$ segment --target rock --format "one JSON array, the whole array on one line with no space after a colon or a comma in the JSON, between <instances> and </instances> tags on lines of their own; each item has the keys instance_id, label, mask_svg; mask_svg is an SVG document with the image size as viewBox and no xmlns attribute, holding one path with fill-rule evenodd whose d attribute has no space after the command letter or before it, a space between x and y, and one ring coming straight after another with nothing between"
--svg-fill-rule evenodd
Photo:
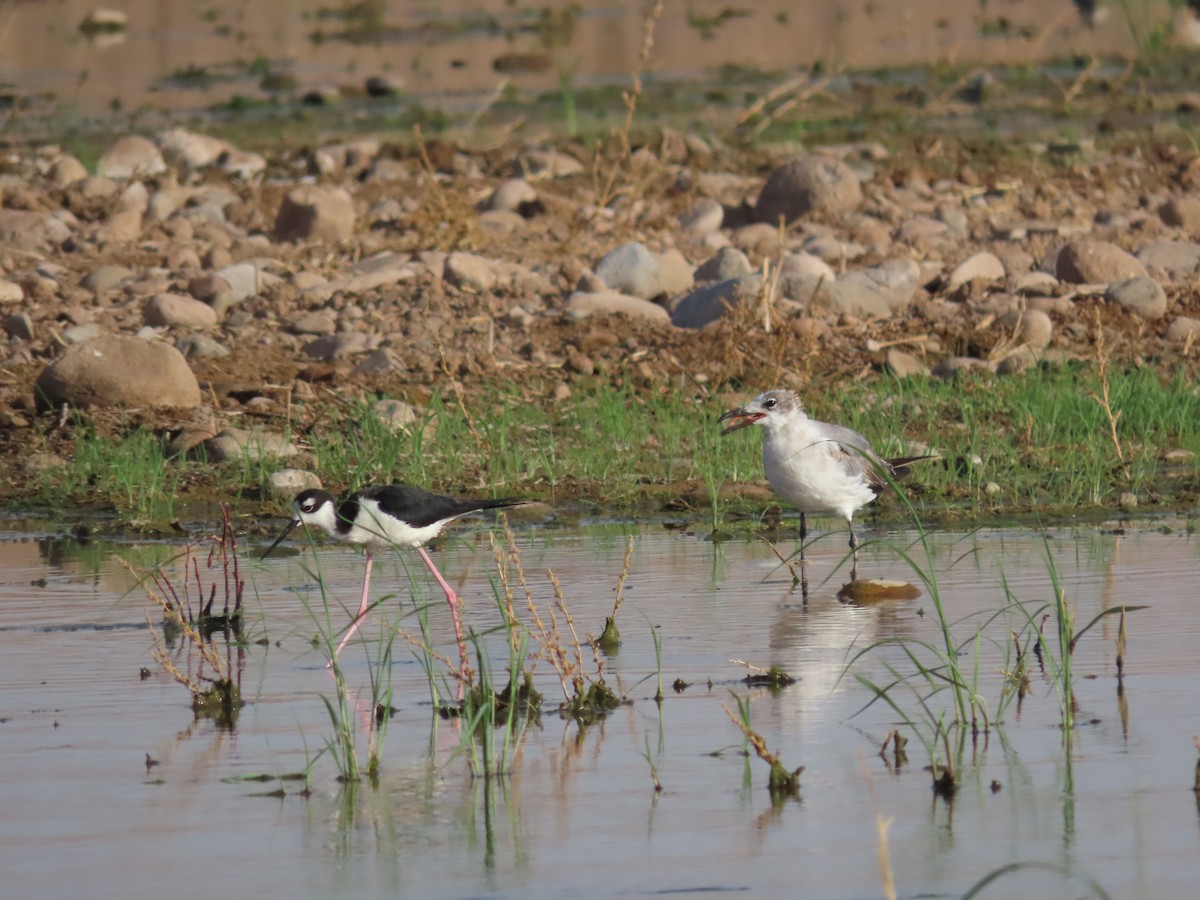
<instances>
[{"instance_id":1,"label":"rock","mask_svg":"<svg viewBox=\"0 0 1200 900\"><path fill-rule=\"evenodd\" d=\"M949 380L956 377L961 373L969 371L991 371L985 361L969 357L949 357L937 363L931 370L931 376Z\"/></svg>"},{"instance_id":2,"label":"rock","mask_svg":"<svg viewBox=\"0 0 1200 900\"><path fill-rule=\"evenodd\" d=\"M1027 309L1023 311L1012 311L998 318L998 324L1013 336L1013 342L1018 345L1027 346L1037 351L1044 351L1049 345L1053 330L1053 323L1048 314L1035 310Z\"/></svg>"},{"instance_id":3,"label":"rock","mask_svg":"<svg viewBox=\"0 0 1200 900\"><path fill-rule=\"evenodd\" d=\"M273 233L276 240L285 241L305 241L310 240L332 242L347 240L354 234L355 216L353 201L349 193L342 188L329 188L312 185L303 185L288 192L280 206L274 225Z\"/></svg>"},{"instance_id":4,"label":"rock","mask_svg":"<svg viewBox=\"0 0 1200 900\"><path fill-rule=\"evenodd\" d=\"M167 344L108 334L67 348L62 356L46 367L38 377L34 390L40 408L53 408L65 403L77 407L194 407L200 403L201 396L197 380L180 352Z\"/></svg>"},{"instance_id":5,"label":"rock","mask_svg":"<svg viewBox=\"0 0 1200 900\"><path fill-rule=\"evenodd\" d=\"M235 428L227 428L214 437L206 441L202 445L208 460L215 463L235 460L246 461L256 461L271 457L285 458L296 455L299 451L295 445L285 440L282 435L264 431Z\"/></svg>"},{"instance_id":6,"label":"rock","mask_svg":"<svg viewBox=\"0 0 1200 900\"><path fill-rule=\"evenodd\" d=\"M327 362L366 352L372 349L370 336L360 332L344 332L320 337L302 347L302 352L311 360L322 362Z\"/></svg>"},{"instance_id":7,"label":"rock","mask_svg":"<svg viewBox=\"0 0 1200 900\"><path fill-rule=\"evenodd\" d=\"M32 341L34 337L34 331L32 319L24 313L6 316L3 320L2 327L4 332L10 337L25 341Z\"/></svg>"},{"instance_id":8,"label":"rock","mask_svg":"<svg viewBox=\"0 0 1200 900\"><path fill-rule=\"evenodd\" d=\"M696 281L724 281L740 277L748 274L754 269L744 252L734 247L723 247L712 257L700 265L695 271L694 276Z\"/></svg>"},{"instance_id":9,"label":"rock","mask_svg":"<svg viewBox=\"0 0 1200 900\"><path fill-rule=\"evenodd\" d=\"M123 282L135 278L137 273L128 267L112 264L101 264L91 269L80 282L81 286L89 290L99 292L111 290L117 287Z\"/></svg>"},{"instance_id":10,"label":"rock","mask_svg":"<svg viewBox=\"0 0 1200 900\"><path fill-rule=\"evenodd\" d=\"M516 162L516 174L527 177L538 176L545 178L558 178L569 177L580 174L584 171L583 165L573 157L556 150L545 150L531 149L523 152Z\"/></svg>"},{"instance_id":11,"label":"rock","mask_svg":"<svg viewBox=\"0 0 1200 900\"><path fill-rule=\"evenodd\" d=\"M152 177L166 171L166 164L159 150L152 141L137 135L129 135L120 139L101 156L96 165L96 174L101 177L121 181L136 178Z\"/></svg>"},{"instance_id":12,"label":"rock","mask_svg":"<svg viewBox=\"0 0 1200 900\"><path fill-rule=\"evenodd\" d=\"M991 282L1003 279L1006 273L1003 264L997 256L989 252L984 251L975 254L958 265L949 276L947 286L952 292L967 283L976 281Z\"/></svg>"},{"instance_id":13,"label":"rock","mask_svg":"<svg viewBox=\"0 0 1200 900\"><path fill-rule=\"evenodd\" d=\"M20 285L11 281L0 279L0 304L9 304L21 302L24 298L24 292Z\"/></svg>"},{"instance_id":14,"label":"rock","mask_svg":"<svg viewBox=\"0 0 1200 900\"><path fill-rule=\"evenodd\" d=\"M19 250L34 252L42 252L58 247L72 235L67 225L49 213L22 210L0 209L0 245L7 244Z\"/></svg>"},{"instance_id":15,"label":"rock","mask_svg":"<svg viewBox=\"0 0 1200 900\"><path fill-rule=\"evenodd\" d=\"M1138 260L1142 262L1150 274L1158 280L1173 282L1189 282L1195 276L1200 262L1200 244L1180 241L1156 241L1143 246L1137 254Z\"/></svg>"},{"instance_id":16,"label":"rock","mask_svg":"<svg viewBox=\"0 0 1200 900\"><path fill-rule=\"evenodd\" d=\"M469 292L478 293L489 291L494 288L498 279L496 262L474 254L462 252L453 252L446 257L442 274L447 283Z\"/></svg>"},{"instance_id":17,"label":"rock","mask_svg":"<svg viewBox=\"0 0 1200 900\"><path fill-rule=\"evenodd\" d=\"M256 153L232 148L222 153L217 161L217 168L229 175L243 179L249 179L265 171L267 167L266 158Z\"/></svg>"},{"instance_id":18,"label":"rock","mask_svg":"<svg viewBox=\"0 0 1200 900\"><path fill-rule=\"evenodd\" d=\"M920 266L912 259L897 259L888 261L878 266L851 272L834 282L824 302L835 312L862 317L886 317L904 311L910 304L914 294L919 287Z\"/></svg>"},{"instance_id":19,"label":"rock","mask_svg":"<svg viewBox=\"0 0 1200 900\"><path fill-rule=\"evenodd\" d=\"M60 335L64 343L68 345L76 345L92 340L100 336L102 331L98 323L94 322L84 322L64 329Z\"/></svg>"},{"instance_id":20,"label":"rock","mask_svg":"<svg viewBox=\"0 0 1200 900\"><path fill-rule=\"evenodd\" d=\"M283 279L278 276L266 271L253 260L219 268L215 273L227 284L233 300L237 302L258 294L265 288L282 283Z\"/></svg>"},{"instance_id":21,"label":"rock","mask_svg":"<svg viewBox=\"0 0 1200 900\"><path fill-rule=\"evenodd\" d=\"M1154 279L1147 277L1135 277L1110 285L1105 294L1106 301L1117 304L1125 311L1149 320L1159 319L1166 315L1168 307L1167 297L1162 287Z\"/></svg>"},{"instance_id":22,"label":"rock","mask_svg":"<svg viewBox=\"0 0 1200 900\"><path fill-rule=\"evenodd\" d=\"M691 289L694 285L695 281L692 268L679 251L673 248L662 253L651 253L659 269L659 283L660 293L670 296L677 296Z\"/></svg>"},{"instance_id":23,"label":"rock","mask_svg":"<svg viewBox=\"0 0 1200 900\"><path fill-rule=\"evenodd\" d=\"M638 242L629 242L610 251L601 259L594 269L595 273L610 290L648 300L662 293L660 273L658 262L646 247Z\"/></svg>"},{"instance_id":24,"label":"rock","mask_svg":"<svg viewBox=\"0 0 1200 900\"><path fill-rule=\"evenodd\" d=\"M217 322L217 313L211 306L189 296L167 293L158 293L149 298L143 306L143 317L145 324L152 326L202 328L214 326Z\"/></svg>"},{"instance_id":25,"label":"rock","mask_svg":"<svg viewBox=\"0 0 1200 900\"><path fill-rule=\"evenodd\" d=\"M704 197L698 199L691 210L679 216L679 224L684 233L697 237L715 233L720 230L724 217L724 207L718 202L710 198Z\"/></svg>"},{"instance_id":26,"label":"rock","mask_svg":"<svg viewBox=\"0 0 1200 900\"><path fill-rule=\"evenodd\" d=\"M671 315L671 323L677 327L698 329L718 320L725 315L727 308L735 308L743 298L757 296L762 279L754 272L735 279L730 279L701 287L685 297L677 304Z\"/></svg>"},{"instance_id":27,"label":"rock","mask_svg":"<svg viewBox=\"0 0 1200 900\"><path fill-rule=\"evenodd\" d=\"M486 203L486 209L495 211L502 210L519 213L525 208L537 202L538 198L536 190L523 178L511 178L499 184Z\"/></svg>"},{"instance_id":28,"label":"rock","mask_svg":"<svg viewBox=\"0 0 1200 900\"><path fill-rule=\"evenodd\" d=\"M223 153L235 148L227 141L176 127L160 135L158 141L165 159L187 170L198 170L214 165Z\"/></svg>"},{"instance_id":29,"label":"rock","mask_svg":"<svg viewBox=\"0 0 1200 900\"><path fill-rule=\"evenodd\" d=\"M268 477L268 488L271 494L278 499L289 501L302 491L310 489L319 489L323 487L321 480L317 475L309 471L295 468L287 468L272 472Z\"/></svg>"},{"instance_id":30,"label":"rock","mask_svg":"<svg viewBox=\"0 0 1200 900\"><path fill-rule=\"evenodd\" d=\"M1166 225L1180 228L1193 235L1200 230L1200 197L1186 195L1171 198L1159 208L1159 216Z\"/></svg>"},{"instance_id":31,"label":"rock","mask_svg":"<svg viewBox=\"0 0 1200 900\"><path fill-rule=\"evenodd\" d=\"M337 331L337 322L333 313L329 311L317 311L302 315L295 320L289 328L294 334L308 335L331 335Z\"/></svg>"},{"instance_id":32,"label":"rock","mask_svg":"<svg viewBox=\"0 0 1200 900\"><path fill-rule=\"evenodd\" d=\"M928 369L916 356L897 349L893 347L888 349L885 362L887 369L898 378L903 378L918 375L928 375Z\"/></svg>"},{"instance_id":33,"label":"rock","mask_svg":"<svg viewBox=\"0 0 1200 900\"><path fill-rule=\"evenodd\" d=\"M380 423L394 433L399 433L417 424L419 419L419 410L406 402L398 399L383 399L376 402L372 408Z\"/></svg>"},{"instance_id":34,"label":"rock","mask_svg":"<svg viewBox=\"0 0 1200 900\"><path fill-rule=\"evenodd\" d=\"M230 350L212 338L197 334L180 336L175 342L176 348L186 357L210 359L224 358L230 355Z\"/></svg>"},{"instance_id":35,"label":"rock","mask_svg":"<svg viewBox=\"0 0 1200 900\"><path fill-rule=\"evenodd\" d=\"M1020 294L1040 296L1051 296L1058 287L1059 283L1057 278L1050 273L1039 271L1024 272L1016 278L1013 286L1015 291Z\"/></svg>"},{"instance_id":36,"label":"rock","mask_svg":"<svg viewBox=\"0 0 1200 900\"><path fill-rule=\"evenodd\" d=\"M1168 328L1165 335L1166 340L1174 342L1195 341L1200 338L1200 319L1178 316L1173 321Z\"/></svg>"},{"instance_id":37,"label":"rock","mask_svg":"<svg viewBox=\"0 0 1200 900\"><path fill-rule=\"evenodd\" d=\"M775 224L782 218L786 223L790 223L814 211L830 215L842 215L856 210L862 202L862 193L858 178L846 164L832 157L821 155L810 155L793 159L773 171L763 187L755 207L755 218L760 222Z\"/></svg>"},{"instance_id":38,"label":"rock","mask_svg":"<svg viewBox=\"0 0 1200 900\"><path fill-rule=\"evenodd\" d=\"M81 162L73 156L64 155L57 158L47 172L47 181L55 188L62 189L88 178L88 172Z\"/></svg>"},{"instance_id":39,"label":"rock","mask_svg":"<svg viewBox=\"0 0 1200 900\"><path fill-rule=\"evenodd\" d=\"M667 322L671 318L666 309L650 301L613 291L592 292L576 291L570 295L566 303L566 310L577 318L581 318L591 315L620 314L652 321Z\"/></svg>"},{"instance_id":40,"label":"rock","mask_svg":"<svg viewBox=\"0 0 1200 900\"><path fill-rule=\"evenodd\" d=\"M144 185L140 182L134 181L122 192L112 212L98 231L97 236L100 240L116 243L132 243L139 238L149 201L149 195Z\"/></svg>"},{"instance_id":41,"label":"rock","mask_svg":"<svg viewBox=\"0 0 1200 900\"><path fill-rule=\"evenodd\" d=\"M1055 273L1060 280L1074 284L1108 284L1137 276L1147 276L1147 271L1141 262L1121 248L1109 242L1090 240L1079 240L1066 244L1058 254Z\"/></svg>"}]
</instances>

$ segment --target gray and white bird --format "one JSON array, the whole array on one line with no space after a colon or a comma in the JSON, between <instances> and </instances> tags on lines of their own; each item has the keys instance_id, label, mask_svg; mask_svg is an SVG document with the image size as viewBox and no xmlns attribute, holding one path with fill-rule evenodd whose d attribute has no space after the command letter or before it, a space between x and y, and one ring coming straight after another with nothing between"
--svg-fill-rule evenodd
<instances>
[{"instance_id":1,"label":"gray and white bird","mask_svg":"<svg viewBox=\"0 0 1200 900\"><path fill-rule=\"evenodd\" d=\"M931 457L927 455L887 459L880 457L863 435L844 426L814 420L805 413L794 391L777 389L762 393L744 406L725 411L717 422L731 421L720 433L726 435L751 425L763 427L763 465L768 482L775 493L798 508L800 515L801 560L803 556L803 543L807 535L806 514L833 514L845 519L850 531L849 546L856 556L858 544L852 522L854 514L877 497L888 484L887 478L897 479L906 475L910 464Z\"/></svg>"},{"instance_id":2,"label":"gray and white bird","mask_svg":"<svg viewBox=\"0 0 1200 900\"><path fill-rule=\"evenodd\" d=\"M448 523L475 512L527 505L529 501L517 499L462 499L441 495L403 484L366 487L353 493L339 506L334 495L319 489L308 489L297 495L292 505L293 519L275 541L261 556L265 559L298 525L315 526L336 541L364 546L366 553L366 565L360 605L352 625L335 649L335 658L358 628L369 606L369 587L375 549L388 547L415 548L443 591L452 613L456 636L464 665L467 658L455 593L438 570L423 545L439 535Z\"/></svg>"}]
</instances>

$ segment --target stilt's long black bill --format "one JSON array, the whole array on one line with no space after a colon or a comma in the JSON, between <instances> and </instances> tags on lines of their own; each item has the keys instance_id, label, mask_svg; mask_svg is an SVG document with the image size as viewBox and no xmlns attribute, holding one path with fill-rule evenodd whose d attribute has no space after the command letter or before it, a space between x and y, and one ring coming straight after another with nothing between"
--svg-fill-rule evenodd
<instances>
[{"instance_id":1,"label":"stilt's long black bill","mask_svg":"<svg viewBox=\"0 0 1200 900\"><path fill-rule=\"evenodd\" d=\"M300 524L300 519L293 519L273 543L260 557L260 559L266 559L273 551L288 535L292 530Z\"/></svg>"}]
</instances>

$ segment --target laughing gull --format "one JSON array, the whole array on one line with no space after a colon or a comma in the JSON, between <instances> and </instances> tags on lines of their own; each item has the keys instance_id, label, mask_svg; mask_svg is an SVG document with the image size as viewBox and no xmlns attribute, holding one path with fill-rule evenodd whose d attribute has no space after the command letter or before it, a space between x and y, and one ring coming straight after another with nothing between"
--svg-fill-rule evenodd
<instances>
[{"instance_id":1,"label":"laughing gull","mask_svg":"<svg viewBox=\"0 0 1200 900\"><path fill-rule=\"evenodd\" d=\"M763 427L763 463L768 482L775 493L798 508L800 512L801 560L803 556L803 543L807 535L806 514L835 514L845 519L850 529L849 545L856 560L858 543L852 524L853 514L877 497L890 480L904 477L911 463L932 457L927 455L888 459L877 456L864 436L846 427L815 420L806 415L794 391L777 389L762 393L744 406L725 411L717 422L732 421L720 433L726 435L750 425Z\"/></svg>"},{"instance_id":2,"label":"laughing gull","mask_svg":"<svg viewBox=\"0 0 1200 900\"><path fill-rule=\"evenodd\" d=\"M456 637L465 671L468 659L454 592L436 567L423 545L440 534L446 524L465 515L485 510L527 505L529 501L514 499L461 499L437 494L412 486L396 484L366 487L351 494L339 507L334 495L319 489L305 490L295 497L292 507L293 519L261 558L266 558L297 525L315 526L336 541L365 546L366 565L360 605L352 626L334 650L335 658L358 628L368 608L369 586L375 548L415 548L443 590L452 613Z\"/></svg>"}]
</instances>

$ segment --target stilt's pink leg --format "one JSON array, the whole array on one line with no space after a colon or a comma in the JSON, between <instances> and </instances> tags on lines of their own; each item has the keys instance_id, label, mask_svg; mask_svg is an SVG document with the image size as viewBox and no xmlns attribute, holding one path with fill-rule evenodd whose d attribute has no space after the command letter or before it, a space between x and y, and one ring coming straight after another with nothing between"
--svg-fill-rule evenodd
<instances>
[{"instance_id":1,"label":"stilt's pink leg","mask_svg":"<svg viewBox=\"0 0 1200 900\"><path fill-rule=\"evenodd\" d=\"M469 660L457 607L457 596L435 565L423 546L418 546L418 551L422 559L433 575L443 590L451 610L457 642L460 652L460 657L463 676L467 673L469 666ZM463 679L460 677L458 687L458 700L462 701L464 689Z\"/></svg>"},{"instance_id":2,"label":"stilt's pink leg","mask_svg":"<svg viewBox=\"0 0 1200 900\"><path fill-rule=\"evenodd\" d=\"M334 657L338 656L344 646L356 632L369 606L369 588L373 562L373 551L367 548L365 571L360 607L350 628L339 643L334 652Z\"/></svg>"}]
</instances>

